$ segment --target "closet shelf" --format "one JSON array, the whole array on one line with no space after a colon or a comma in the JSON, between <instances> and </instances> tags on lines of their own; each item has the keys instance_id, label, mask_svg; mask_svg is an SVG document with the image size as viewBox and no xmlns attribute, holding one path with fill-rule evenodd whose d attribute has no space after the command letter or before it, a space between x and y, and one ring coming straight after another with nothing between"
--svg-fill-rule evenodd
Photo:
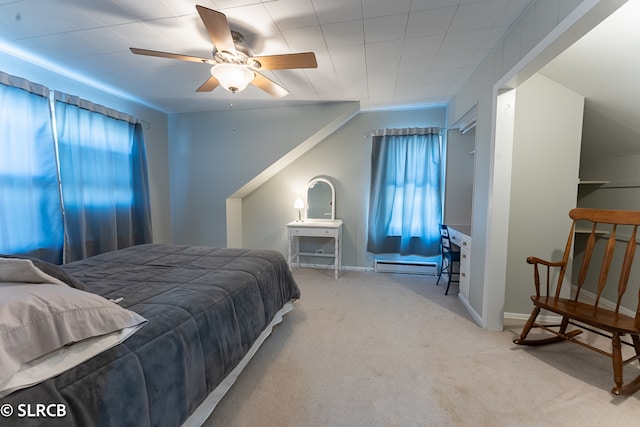
<instances>
[{"instance_id":1,"label":"closet shelf","mask_svg":"<svg viewBox=\"0 0 640 427\"><path fill-rule=\"evenodd\" d=\"M608 184L611 182L607 180L579 180L578 184L581 185L603 185Z\"/></svg>"}]
</instances>

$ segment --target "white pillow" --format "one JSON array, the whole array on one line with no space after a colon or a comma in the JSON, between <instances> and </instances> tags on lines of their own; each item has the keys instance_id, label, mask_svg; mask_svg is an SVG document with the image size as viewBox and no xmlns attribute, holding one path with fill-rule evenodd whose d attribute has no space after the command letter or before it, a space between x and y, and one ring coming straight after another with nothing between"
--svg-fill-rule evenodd
<instances>
[{"instance_id":1,"label":"white pillow","mask_svg":"<svg viewBox=\"0 0 640 427\"><path fill-rule=\"evenodd\" d=\"M0 283L0 350L0 386L11 378L23 364L49 353L68 344L80 341L90 337L99 336L146 322L144 318L136 313L123 308L101 296L69 287L52 284Z\"/></svg>"},{"instance_id":2,"label":"white pillow","mask_svg":"<svg viewBox=\"0 0 640 427\"><path fill-rule=\"evenodd\" d=\"M56 376L123 342L145 325L141 324L107 334L86 339L82 341L64 346L50 353L26 363L21 366L19 371L7 381L0 385L0 398L10 394L17 390L35 385L48 379Z\"/></svg>"}]
</instances>

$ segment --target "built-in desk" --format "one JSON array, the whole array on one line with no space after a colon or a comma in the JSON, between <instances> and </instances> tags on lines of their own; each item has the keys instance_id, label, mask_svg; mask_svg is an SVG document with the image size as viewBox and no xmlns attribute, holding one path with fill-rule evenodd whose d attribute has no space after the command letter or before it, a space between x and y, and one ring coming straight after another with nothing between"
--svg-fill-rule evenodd
<instances>
[{"instance_id":1,"label":"built-in desk","mask_svg":"<svg viewBox=\"0 0 640 427\"><path fill-rule=\"evenodd\" d=\"M288 240L288 261L290 266L294 261L297 267L300 263L300 256L327 257L334 258L334 276L337 280L341 268L342 234L342 220L314 220L294 221L287 224ZM306 252L300 252L299 237L334 238L334 253L330 254Z\"/></svg>"},{"instance_id":2,"label":"built-in desk","mask_svg":"<svg viewBox=\"0 0 640 427\"><path fill-rule=\"evenodd\" d=\"M459 283L460 293L467 301L469 297L470 282L469 280L470 270L471 244L471 225L447 225L451 242L460 248L460 272Z\"/></svg>"}]
</instances>

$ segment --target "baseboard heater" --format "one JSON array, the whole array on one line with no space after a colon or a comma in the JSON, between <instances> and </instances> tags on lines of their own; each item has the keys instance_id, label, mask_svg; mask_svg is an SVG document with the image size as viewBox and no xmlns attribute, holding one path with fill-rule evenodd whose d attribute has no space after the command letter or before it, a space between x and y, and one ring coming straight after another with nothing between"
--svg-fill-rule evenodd
<instances>
[{"instance_id":1,"label":"baseboard heater","mask_svg":"<svg viewBox=\"0 0 640 427\"><path fill-rule=\"evenodd\" d=\"M399 260L375 260L375 272L382 273L402 273L411 274L436 275L438 274L438 264L434 262L409 261Z\"/></svg>"}]
</instances>

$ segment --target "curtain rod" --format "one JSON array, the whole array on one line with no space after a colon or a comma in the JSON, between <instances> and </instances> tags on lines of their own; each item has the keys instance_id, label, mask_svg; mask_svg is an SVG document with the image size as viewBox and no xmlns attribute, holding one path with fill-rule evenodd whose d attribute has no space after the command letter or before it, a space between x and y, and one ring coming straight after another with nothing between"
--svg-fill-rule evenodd
<instances>
[{"instance_id":1,"label":"curtain rod","mask_svg":"<svg viewBox=\"0 0 640 427\"><path fill-rule=\"evenodd\" d=\"M132 124L140 123L139 119L126 113L121 112L111 108L98 104L92 102L75 95L71 95L60 91L54 91L55 100L66 104L73 105L86 110L99 113L112 118L128 122Z\"/></svg>"},{"instance_id":2,"label":"curtain rod","mask_svg":"<svg viewBox=\"0 0 640 427\"><path fill-rule=\"evenodd\" d=\"M429 127L419 128L415 127L413 128L391 128L372 130L365 136L389 136L396 135L394 136L405 135L419 135L440 134L443 128L437 127Z\"/></svg>"},{"instance_id":3,"label":"curtain rod","mask_svg":"<svg viewBox=\"0 0 640 427\"><path fill-rule=\"evenodd\" d=\"M16 76L11 75L0 71L0 83L6 86L18 88L43 97L48 98L50 91L47 87L30 81L26 79Z\"/></svg>"},{"instance_id":4,"label":"curtain rod","mask_svg":"<svg viewBox=\"0 0 640 427\"><path fill-rule=\"evenodd\" d=\"M463 133L463 135L472 129L476 127L477 123L477 119L474 117L461 126L459 130L462 135Z\"/></svg>"}]
</instances>

